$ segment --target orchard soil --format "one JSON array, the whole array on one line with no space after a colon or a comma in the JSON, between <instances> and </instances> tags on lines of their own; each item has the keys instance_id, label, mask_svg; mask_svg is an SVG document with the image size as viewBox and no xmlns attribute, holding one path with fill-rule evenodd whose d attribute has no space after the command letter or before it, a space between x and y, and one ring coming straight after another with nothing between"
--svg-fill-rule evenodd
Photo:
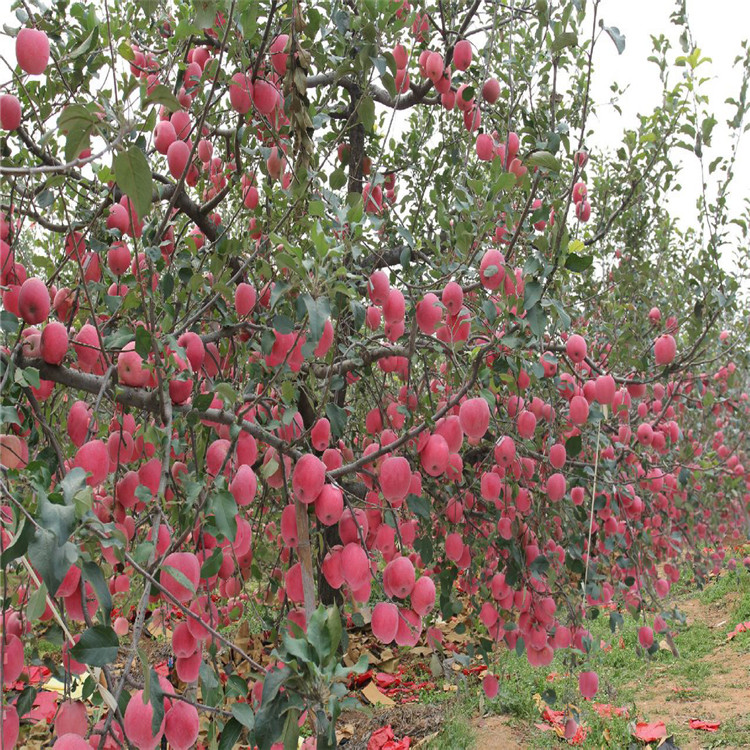
<instances>
[{"instance_id":1,"label":"orchard soil","mask_svg":"<svg viewBox=\"0 0 750 750\"><path fill-rule=\"evenodd\" d=\"M412 649L383 648L371 635L365 607L358 627L351 628L345 661L353 664L364 651L369 654L372 669L351 689L362 705L362 710L344 712L338 724L339 746L348 750L379 750L382 744L372 744L374 732L391 739L393 750L418 747L427 750L500 750L556 748L569 745L549 719L553 712L576 712L586 735L574 746L585 748L643 748L647 745L634 737L637 722L663 722L670 741L663 746L688 750L703 748L750 748L750 570L738 569L705 582L679 582L667 612L678 658L661 637L652 653L641 652L636 633L642 622L626 614L622 625L611 631L609 612L604 609L587 624L599 647L590 659L601 680L593 703L580 699L571 656L558 652L549 668L531 668L524 655L500 651L490 670L501 680L497 697L488 701L480 685L487 668L481 656L466 656L472 624L461 620L441 625L445 649L439 656L424 644ZM150 663L161 663L166 670L171 633L150 620L144 645ZM259 661L267 660L270 647L263 639L258 624L245 619L233 636ZM51 731L45 722L22 728L22 747L39 749L48 746ZM714 732L690 728L690 719L720 722ZM144 679L137 659L131 674L136 686ZM750 552L750 544L736 550L739 560ZM202 719L201 743L208 724Z\"/></svg>"},{"instance_id":2,"label":"orchard soil","mask_svg":"<svg viewBox=\"0 0 750 750\"><path fill-rule=\"evenodd\" d=\"M389 725L396 741L409 737L411 746L434 750L508 750L564 747L569 744L542 715L544 708L561 711L574 704L587 735L572 748L647 748L635 735L637 722L664 723L668 740L664 746L692 750L707 748L750 748L750 630L730 635L740 623L750 621L750 571L726 572L702 586L697 581L681 584L673 602L679 612L671 628L679 655L676 659L662 637L654 654L638 653L637 630L642 623L626 615L624 624L613 635L605 612L588 625L593 634L601 639L601 650L592 658L600 675L600 689L593 703L580 700L574 680L568 674L564 657L558 655L548 669L530 669L524 656L505 653L492 671L501 678L501 688L495 700L484 699L480 683L482 672L469 669L444 669L440 677L425 675L424 656L401 654L400 667L415 680L432 678L436 687L405 696L411 703L371 707L368 714L349 711L342 722L341 745L352 750L367 750L373 731ZM720 723L716 732L690 728L690 719Z\"/></svg>"}]
</instances>

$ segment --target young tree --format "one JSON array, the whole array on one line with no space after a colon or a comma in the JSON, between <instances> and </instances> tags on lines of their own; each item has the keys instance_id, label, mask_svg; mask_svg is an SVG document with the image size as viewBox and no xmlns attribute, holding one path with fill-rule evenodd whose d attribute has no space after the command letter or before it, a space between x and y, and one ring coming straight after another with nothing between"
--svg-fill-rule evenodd
<instances>
[{"instance_id":1,"label":"young tree","mask_svg":"<svg viewBox=\"0 0 750 750\"><path fill-rule=\"evenodd\" d=\"M699 575L732 563L731 543L749 531L747 260L729 275L719 263L731 241L747 240L747 216L730 216L726 203L747 108L744 92L737 97L730 152L711 156L717 199L700 199L694 229L682 233L664 208L664 197L679 186L675 149L688 148L702 164L717 122L701 89L701 58L679 4L672 20L682 27L683 54L676 59L665 38L654 41L664 98L614 154L588 152L593 106L590 87L598 44L626 45L618 29L602 23L600 2L464 2L241 0L36 5L15 3L14 55L0 101L2 140L2 463L3 669L3 747L12 746L33 689L14 690L33 636L62 644L62 660L47 660L53 671L77 675L99 707L91 723L75 702L60 709L59 748L83 734L94 747L193 745L201 711L210 712L209 738L229 748L242 736L262 748L295 741L303 718L313 726L319 748L335 745L334 727L349 670L339 663L342 619L369 602L374 636L406 648L424 639L439 650L440 631L431 626L468 610L472 647L492 663L503 646L547 665L555 649L568 649L581 667L581 693L596 694L595 650L585 623L604 606L643 614L642 647L667 626L665 601L685 562ZM168 679L156 674L140 648L147 616L171 624L175 669ZM249 654L235 627L248 613L261 622L277 650L260 661ZM738 61L745 93L750 66L747 48Z\"/></svg>"}]
</instances>

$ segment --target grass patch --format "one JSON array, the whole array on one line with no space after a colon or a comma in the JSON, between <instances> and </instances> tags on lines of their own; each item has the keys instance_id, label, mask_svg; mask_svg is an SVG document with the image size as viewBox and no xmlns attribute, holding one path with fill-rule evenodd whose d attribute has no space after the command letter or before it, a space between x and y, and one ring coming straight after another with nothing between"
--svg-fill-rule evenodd
<instances>
[{"instance_id":1,"label":"grass patch","mask_svg":"<svg viewBox=\"0 0 750 750\"><path fill-rule=\"evenodd\" d=\"M607 613L587 622L594 643L603 643L589 658L588 665L599 674L599 690L595 701L629 709L630 718L603 718L579 695L576 675L583 659L568 652L556 652L553 662L547 668L532 668L525 655L501 651L492 670L500 679L499 693L494 700L484 702L485 712L512 716L522 726L528 748L560 748L560 741L554 733L537 730L533 725L542 721L534 695L540 694L553 709L562 710L568 705L574 705L590 730L581 748L626 747L630 744L629 724L635 717L658 721L659 716L644 716L640 707L648 698L651 687L664 693L668 685L677 688L673 695L665 695L666 700L690 703L705 697L710 677L718 671L727 671L703 659L725 643L726 632L740 622L750 620L750 573L742 569L726 573L697 593L694 582L673 592L679 609L680 599L697 598L699 604L716 606L727 600L727 627L711 628L706 622L692 621L689 626L669 620L681 657L675 658L669 649L662 648L649 655L644 654L638 645L637 632L643 621L624 613L622 626L612 633ZM471 702L465 695L457 702L441 733L429 746L437 750L444 748L471 748L471 716L477 716L478 701ZM705 747L750 747L750 719L724 720L717 734L703 738ZM690 734L684 726L669 726L670 730L683 739ZM467 691L477 694L482 690L476 681L469 681Z\"/></svg>"},{"instance_id":2,"label":"grass patch","mask_svg":"<svg viewBox=\"0 0 750 750\"><path fill-rule=\"evenodd\" d=\"M739 594L743 599L746 595L750 595L750 573L742 567L734 571L729 571L725 573L706 587L699 597L702 604L710 604L715 603L723 599L730 594Z\"/></svg>"},{"instance_id":3,"label":"grass patch","mask_svg":"<svg viewBox=\"0 0 750 750\"><path fill-rule=\"evenodd\" d=\"M473 730L470 723L470 719L477 714L479 703L476 691L472 686L469 690L459 687L460 694L458 699L451 702L450 708L446 707L449 714L438 735L427 744L428 750L469 750L475 747L475 739ZM433 694L436 695L445 695L455 697L454 693Z\"/></svg>"},{"instance_id":4,"label":"grass patch","mask_svg":"<svg viewBox=\"0 0 750 750\"><path fill-rule=\"evenodd\" d=\"M733 747L750 747L750 719L742 718L743 719L732 718L722 722L718 732L705 742L703 747L708 748Z\"/></svg>"}]
</instances>

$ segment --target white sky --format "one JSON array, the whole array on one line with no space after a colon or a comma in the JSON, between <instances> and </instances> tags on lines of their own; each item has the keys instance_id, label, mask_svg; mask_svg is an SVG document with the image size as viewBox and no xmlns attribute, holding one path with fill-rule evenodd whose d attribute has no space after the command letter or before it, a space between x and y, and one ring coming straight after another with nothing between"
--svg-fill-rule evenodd
<instances>
[{"instance_id":1,"label":"white sky","mask_svg":"<svg viewBox=\"0 0 750 750\"><path fill-rule=\"evenodd\" d=\"M679 28L670 23L669 18L675 6L674 0L605 0L600 7L600 16L607 26L617 26L626 36L626 49L620 57L608 37L599 41L595 52L592 91L594 100L599 102L596 134L589 146L595 149L617 148L624 130L636 128L638 113L648 114L660 102L661 88L658 66L646 60L652 52L651 36L664 34L673 42L668 61L683 53L678 42ZM724 100L738 97L742 73L740 66L732 68L735 57L741 54L741 41L750 37L750 2L746 0L687 0L688 17L694 41L704 56L713 60L697 68L703 77L710 77L704 88L718 123L714 130L711 147L703 148L706 167L715 157L729 152L729 131L725 123L736 111ZM684 166L680 181L683 189L670 195L669 209L684 229L696 223L696 202L701 186L700 164L697 156L678 148L672 156ZM740 144L728 213L739 214L745 198L750 197L750 145L747 133ZM734 247L724 249L721 262L726 270L735 270L734 252L748 253L747 245L741 246L738 240ZM620 99L621 115L611 106L603 104L611 99L610 86L614 80L629 90ZM709 179L709 201L715 194L715 172Z\"/></svg>"}]
</instances>

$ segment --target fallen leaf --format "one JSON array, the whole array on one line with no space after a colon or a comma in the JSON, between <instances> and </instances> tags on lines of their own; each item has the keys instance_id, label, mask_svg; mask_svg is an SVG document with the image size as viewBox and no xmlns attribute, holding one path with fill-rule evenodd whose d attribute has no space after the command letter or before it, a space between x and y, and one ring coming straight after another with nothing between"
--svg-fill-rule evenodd
<instances>
[{"instance_id":1,"label":"fallen leaf","mask_svg":"<svg viewBox=\"0 0 750 750\"><path fill-rule=\"evenodd\" d=\"M61 694L65 693L65 685L60 681L53 677L52 676L43 686L44 689L56 692ZM83 696L83 680L76 680L74 685L70 687L69 695L72 700L81 700Z\"/></svg>"},{"instance_id":2,"label":"fallen leaf","mask_svg":"<svg viewBox=\"0 0 750 750\"><path fill-rule=\"evenodd\" d=\"M435 738L439 735L439 731L437 731L427 735L420 740L413 746L414 750L418 748L423 747L427 745Z\"/></svg>"},{"instance_id":3,"label":"fallen leaf","mask_svg":"<svg viewBox=\"0 0 750 750\"><path fill-rule=\"evenodd\" d=\"M391 706L395 705L395 701L390 698L380 691L374 682L370 682L362 691L363 696L373 705L382 705Z\"/></svg>"},{"instance_id":4,"label":"fallen leaf","mask_svg":"<svg viewBox=\"0 0 750 750\"><path fill-rule=\"evenodd\" d=\"M381 661L378 665L379 671L390 673L396 671L399 665L400 660L396 658L391 658L385 661Z\"/></svg>"},{"instance_id":5,"label":"fallen leaf","mask_svg":"<svg viewBox=\"0 0 750 750\"><path fill-rule=\"evenodd\" d=\"M350 723L344 723L346 724L341 724L337 727L336 734L337 738L339 741L344 738L350 738L353 736L355 729L354 724Z\"/></svg>"},{"instance_id":6,"label":"fallen leaf","mask_svg":"<svg viewBox=\"0 0 750 750\"><path fill-rule=\"evenodd\" d=\"M442 665L439 658L437 654L433 654L430 661L430 669L432 676L437 678L443 674Z\"/></svg>"}]
</instances>

